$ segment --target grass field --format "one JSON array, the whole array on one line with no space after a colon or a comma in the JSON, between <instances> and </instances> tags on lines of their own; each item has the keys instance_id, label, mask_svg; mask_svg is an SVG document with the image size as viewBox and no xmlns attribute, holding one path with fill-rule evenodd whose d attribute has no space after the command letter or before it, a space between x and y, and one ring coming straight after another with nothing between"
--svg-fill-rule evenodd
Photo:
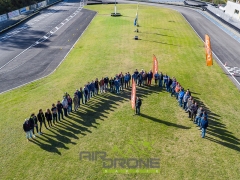
<instances>
[{"instance_id":1,"label":"grass field","mask_svg":"<svg viewBox=\"0 0 240 180\"><path fill-rule=\"evenodd\" d=\"M132 40L135 35L133 23L136 11L136 5L118 5L118 9L123 16L116 18L108 16L113 10L113 5L85 6L85 8L99 12L91 24L64 62L51 76L4 94L0 95L0 128L1 156L0 171L0 179L234 179L240 179L240 141L239 120L240 94L237 89L216 63L211 67L205 67L204 45L182 16L176 12L171 10L139 5L139 22L140 26L139 41ZM37 112L39 108L45 109L50 108L52 103L61 100L63 93L67 91L72 95L76 89L93 79L108 75L110 77L120 72L132 72L135 68L149 70L152 66L152 54L156 55L159 61L159 67L160 71L176 77L185 88L190 88L195 99L202 103L209 112L209 126L206 139L202 139L197 129L178 105L175 99L170 97L168 93L156 87L149 87L137 88L137 94L143 99L142 116L134 116L129 102L130 89L118 95L108 93L92 98L88 104L81 107L79 111L49 130L43 130L44 134L31 142L27 143L22 128L23 121L33 112ZM103 174L102 161L79 161L79 151L105 151L112 158L126 157L131 158L160 158L160 174Z\"/></svg>"}]
</instances>

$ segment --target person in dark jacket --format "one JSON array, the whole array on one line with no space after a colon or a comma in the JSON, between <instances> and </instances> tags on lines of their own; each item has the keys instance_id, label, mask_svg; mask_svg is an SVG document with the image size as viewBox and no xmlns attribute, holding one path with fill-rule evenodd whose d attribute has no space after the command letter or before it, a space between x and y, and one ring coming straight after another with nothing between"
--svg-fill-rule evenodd
<instances>
[{"instance_id":1,"label":"person in dark jacket","mask_svg":"<svg viewBox=\"0 0 240 180\"><path fill-rule=\"evenodd\" d=\"M99 89L99 82L97 77L94 83L95 88L94 86L95 89L95 95L98 95Z\"/></svg>"},{"instance_id":2,"label":"person in dark jacket","mask_svg":"<svg viewBox=\"0 0 240 180\"><path fill-rule=\"evenodd\" d=\"M155 75L154 73L155 85L159 84L158 83L159 79L159 73L156 71Z\"/></svg>"},{"instance_id":3,"label":"person in dark jacket","mask_svg":"<svg viewBox=\"0 0 240 180\"><path fill-rule=\"evenodd\" d=\"M60 102L59 100L57 103L58 119L60 122L60 114L63 120L64 119L63 116L63 106Z\"/></svg>"},{"instance_id":4,"label":"person in dark jacket","mask_svg":"<svg viewBox=\"0 0 240 180\"><path fill-rule=\"evenodd\" d=\"M151 83L153 76L152 70L150 70L147 75L148 82L147 83L150 87L151 85Z\"/></svg>"},{"instance_id":5,"label":"person in dark jacket","mask_svg":"<svg viewBox=\"0 0 240 180\"><path fill-rule=\"evenodd\" d=\"M50 110L51 109L47 109L45 113L45 117L48 123L50 129L52 126L52 114Z\"/></svg>"},{"instance_id":6,"label":"person in dark jacket","mask_svg":"<svg viewBox=\"0 0 240 180\"><path fill-rule=\"evenodd\" d=\"M55 122L57 122L57 108L53 102L51 110L52 111L53 121L54 126L55 126Z\"/></svg>"},{"instance_id":7,"label":"person in dark jacket","mask_svg":"<svg viewBox=\"0 0 240 180\"><path fill-rule=\"evenodd\" d=\"M94 96L95 84L95 83L92 79L92 83L91 81L89 88L90 86L89 92L90 90L90 95L88 96L93 97Z\"/></svg>"},{"instance_id":8,"label":"person in dark jacket","mask_svg":"<svg viewBox=\"0 0 240 180\"><path fill-rule=\"evenodd\" d=\"M80 102L81 98L82 100L82 104L84 104L83 94L84 95L82 88L81 86L80 88L78 96ZM79 102L79 107L80 107L80 103Z\"/></svg>"},{"instance_id":9,"label":"person in dark jacket","mask_svg":"<svg viewBox=\"0 0 240 180\"><path fill-rule=\"evenodd\" d=\"M166 83L166 88L167 92L171 93L171 86L173 81L172 80L169 76Z\"/></svg>"},{"instance_id":10,"label":"person in dark jacket","mask_svg":"<svg viewBox=\"0 0 240 180\"><path fill-rule=\"evenodd\" d=\"M140 115L140 108L142 104L142 100L138 97L137 96L135 105L136 107L136 115Z\"/></svg>"},{"instance_id":11,"label":"person in dark jacket","mask_svg":"<svg viewBox=\"0 0 240 180\"><path fill-rule=\"evenodd\" d=\"M196 101L193 107L192 105L191 121L192 119L193 123L195 123L196 113L197 115L198 105Z\"/></svg>"},{"instance_id":12,"label":"person in dark jacket","mask_svg":"<svg viewBox=\"0 0 240 180\"><path fill-rule=\"evenodd\" d=\"M167 83L168 77L168 75L166 73L163 77L164 82L163 85L165 88Z\"/></svg>"},{"instance_id":13,"label":"person in dark jacket","mask_svg":"<svg viewBox=\"0 0 240 180\"><path fill-rule=\"evenodd\" d=\"M35 135L34 131L34 127L35 127L38 134L40 134L38 130L38 120L34 113L32 113L30 118L29 119L30 124L32 129L33 135Z\"/></svg>"},{"instance_id":14,"label":"person in dark jacket","mask_svg":"<svg viewBox=\"0 0 240 180\"><path fill-rule=\"evenodd\" d=\"M128 77L128 89L130 86L130 82L131 84L130 80L131 82L131 75L128 71L127 75Z\"/></svg>"},{"instance_id":15,"label":"person in dark jacket","mask_svg":"<svg viewBox=\"0 0 240 180\"><path fill-rule=\"evenodd\" d=\"M159 77L159 87L162 87L163 85L163 76L162 72L160 72Z\"/></svg>"},{"instance_id":16,"label":"person in dark jacket","mask_svg":"<svg viewBox=\"0 0 240 180\"><path fill-rule=\"evenodd\" d=\"M71 111L72 113L72 102L73 104L72 99L69 94L67 98L68 104L68 111L69 115Z\"/></svg>"},{"instance_id":17,"label":"person in dark jacket","mask_svg":"<svg viewBox=\"0 0 240 180\"><path fill-rule=\"evenodd\" d=\"M40 134L42 134L42 123L44 123L45 128L48 129L46 125L44 113L43 114L42 109L40 109L38 114L37 117L37 118L40 123Z\"/></svg>"},{"instance_id":18,"label":"person in dark jacket","mask_svg":"<svg viewBox=\"0 0 240 180\"><path fill-rule=\"evenodd\" d=\"M111 77L109 81L110 92L113 92L114 81L112 77Z\"/></svg>"},{"instance_id":19,"label":"person in dark jacket","mask_svg":"<svg viewBox=\"0 0 240 180\"><path fill-rule=\"evenodd\" d=\"M206 130L208 126L208 121L206 116L204 117L203 118L201 122L202 134L202 138L204 138L206 133Z\"/></svg>"},{"instance_id":20,"label":"person in dark jacket","mask_svg":"<svg viewBox=\"0 0 240 180\"><path fill-rule=\"evenodd\" d=\"M107 92L108 87L109 79L110 78L106 77L104 79L104 91Z\"/></svg>"},{"instance_id":21,"label":"person in dark jacket","mask_svg":"<svg viewBox=\"0 0 240 180\"><path fill-rule=\"evenodd\" d=\"M23 129L26 134L27 141L29 141L29 139L33 137L32 131L30 123L28 119L25 119L25 121L23 125Z\"/></svg>"}]
</instances>

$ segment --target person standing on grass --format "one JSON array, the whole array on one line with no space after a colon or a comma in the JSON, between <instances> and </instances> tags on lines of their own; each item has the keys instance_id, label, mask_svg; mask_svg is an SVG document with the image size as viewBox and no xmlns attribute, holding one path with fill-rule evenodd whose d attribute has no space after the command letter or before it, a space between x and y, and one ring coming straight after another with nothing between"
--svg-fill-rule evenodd
<instances>
[{"instance_id":1,"label":"person standing on grass","mask_svg":"<svg viewBox=\"0 0 240 180\"><path fill-rule=\"evenodd\" d=\"M198 128L198 124L200 124L199 122L201 119L203 112L203 110L201 106L200 106L197 111L197 114L195 120L195 125L196 123ZM200 126L201 125L199 125L199 126Z\"/></svg>"},{"instance_id":2,"label":"person standing on grass","mask_svg":"<svg viewBox=\"0 0 240 180\"><path fill-rule=\"evenodd\" d=\"M40 123L40 134L42 134L42 122L47 130L48 129L46 125L44 113L43 113L42 109L40 109L38 114L37 117L37 118Z\"/></svg>"},{"instance_id":3,"label":"person standing on grass","mask_svg":"<svg viewBox=\"0 0 240 180\"><path fill-rule=\"evenodd\" d=\"M94 93L95 91L95 95L98 95L99 89L99 82L97 77L94 83L95 89Z\"/></svg>"},{"instance_id":4,"label":"person standing on grass","mask_svg":"<svg viewBox=\"0 0 240 180\"><path fill-rule=\"evenodd\" d=\"M32 129L33 135L35 135L34 130L34 126L36 128L36 132L39 134L40 134L38 130L38 120L34 113L32 113L30 118L29 119L30 124Z\"/></svg>"},{"instance_id":5,"label":"person standing on grass","mask_svg":"<svg viewBox=\"0 0 240 180\"><path fill-rule=\"evenodd\" d=\"M79 108L80 106L80 102L82 98L82 104L84 104L84 93L82 87L80 87L79 94L78 93L79 103Z\"/></svg>"},{"instance_id":6,"label":"person standing on grass","mask_svg":"<svg viewBox=\"0 0 240 180\"><path fill-rule=\"evenodd\" d=\"M171 93L171 90L172 80L169 76L166 83L166 88L167 92Z\"/></svg>"},{"instance_id":7,"label":"person standing on grass","mask_svg":"<svg viewBox=\"0 0 240 180\"><path fill-rule=\"evenodd\" d=\"M185 108L185 112L188 112L189 108L190 109L192 102L193 99L191 95L188 99L187 104Z\"/></svg>"},{"instance_id":8,"label":"person standing on grass","mask_svg":"<svg viewBox=\"0 0 240 180\"><path fill-rule=\"evenodd\" d=\"M59 100L57 103L58 119L59 123L60 121L60 114L63 120L64 120L63 113L63 109L62 111L63 107L62 102L61 104Z\"/></svg>"},{"instance_id":9,"label":"person standing on grass","mask_svg":"<svg viewBox=\"0 0 240 180\"><path fill-rule=\"evenodd\" d=\"M175 78L173 76L171 87L171 97L174 96L175 96L175 89L177 84L175 83L177 83Z\"/></svg>"},{"instance_id":10,"label":"person standing on grass","mask_svg":"<svg viewBox=\"0 0 240 180\"><path fill-rule=\"evenodd\" d=\"M142 80L143 82L142 78L143 80L142 73L141 71L138 75L138 86L142 86Z\"/></svg>"},{"instance_id":11,"label":"person standing on grass","mask_svg":"<svg viewBox=\"0 0 240 180\"><path fill-rule=\"evenodd\" d=\"M205 138L206 130L208 126L208 121L206 116L204 116L201 122L202 134L202 138Z\"/></svg>"},{"instance_id":12,"label":"person standing on grass","mask_svg":"<svg viewBox=\"0 0 240 180\"><path fill-rule=\"evenodd\" d=\"M157 70L155 74L154 73L155 85L159 84L158 83L159 79L159 74Z\"/></svg>"},{"instance_id":13,"label":"person standing on grass","mask_svg":"<svg viewBox=\"0 0 240 180\"><path fill-rule=\"evenodd\" d=\"M142 100L138 97L137 96L135 105L136 107L136 115L140 115L140 108L142 104Z\"/></svg>"},{"instance_id":14,"label":"person standing on grass","mask_svg":"<svg viewBox=\"0 0 240 180\"><path fill-rule=\"evenodd\" d=\"M119 85L120 87L119 83L120 85L119 80L117 76L114 82L115 87L116 89L116 93L119 94Z\"/></svg>"},{"instance_id":15,"label":"person standing on grass","mask_svg":"<svg viewBox=\"0 0 240 180\"><path fill-rule=\"evenodd\" d=\"M104 91L104 78L102 76L102 78L99 82L100 89L100 93L103 93Z\"/></svg>"},{"instance_id":16,"label":"person standing on grass","mask_svg":"<svg viewBox=\"0 0 240 180\"><path fill-rule=\"evenodd\" d=\"M110 92L112 93L113 91L114 81L112 77L111 77L109 81Z\"/></svg>"},{"instance_id":17,"label":"person standing on grass","mask_svg":"<svg viewBox=\"0 0 240 180\"><path fill-rule=\"evenodd\" d=\"M73 101L74 107L74 111L76 111L77 110L79 106L78 107L78 102L79 100L77 95L75 93L74 95Z\"/></svg>"},{"instance_id":18,"label":"person standing on grass","mask_svg":"<svg viewBox=\"0 0 240 180\"><path fill-rule=\"evenodd\" d=\"M164 82L163 86L166 87L167 82L168 78L168 75L166 73L163 77Z\"/></svg>"},{"instance_id":19,"label":"person standing on grass","mask_svg":"<svg viewBox=\"0 0 240 180\"><path fill-rule=\"evenodd\" d=\"M54 126L55 126L55 122L57 122L57 108L53 102L51 110L52 111L53 121Z\"/></svg>"},{"instance_id":20,"label":"person standing on grass","mask_svg":"<svg viewBox=\"0 0 240 180\"><path fill-rule=\"evenodd\" d=\"M85 102L83 103L86 104L88 100L88 95L89 89L88 91L87 85L85 85L83 90Z\"/></svg>"},{"instance_id":21,"label":"person standing on grass","mask_svg":"<svg viewBox=\"0 0 240 180\"><path fill-rule=\"evenodd\" d=\"M183 108L185 111L187 103L190 96L189 97L189 92L187 90L185 94L184 93L183 102Z\"/></svg>"},{"instance_id":22,"label":"person standing on grass","mask_svg":"<svg viewBox=\"0 0 240 180\"><path fill-rule=\"evenodd\" d=\"M162 72L160 72L159 77L159 87L162 88L163 84L163 76Z\"/></svg>"},{"instance_id":23,"label":"person standing on grass","mask_svg":"<svg viewBox=\"0 0 240 180\"><path fill-rule=\"evenodd\" d=\"M148 81L147 85L148 84L150 87L151 85L151 83L153 76L152 70L151 69L147 75Z\"/></svg>"},{"instance_id":24,"label":"person standing on grass","mask_svg":"<svg viewBox=\"0 0 240 180\"><path fill-rule=\"evenodd\" d=\"M196 101L194 104L194 106L192 106L192 110L191 119L193 122L194 123L195 123L196 113L197 115L198 105Z\"/></svg>"},{"instance_id":25,"label":"person standing on grass","mask_svg":"<svg viewBox=\"0 0 240 180\"><path fill-rule=\"evenodd\" d=\"M92 81L89 86L90 88L90 97L93 97L94 95L95 84L93 80Z\"/></svg>"},{"instance_id":26,"label":"person standing on grass","mask_svg":"<svg viewBox=\"0 0 240 180\"><path fill-rule=\"evenodd\" d=\"M182 107L183 99L185 92L184 94L184 89L180 89L182 90L179 92L178 98L179 106Z\"/></svg>"},{"instance_id":27,"label":"person standing on grass","mask_svg":"<svg viewBox=\"0 0 240 180\"><path fill-rule=\"evenodd\" d=\"M47 109L45 113L45 117L48 123L49 128L53 127L52 126L52 114L50 110L51 109Z\"/></svg>"},{"instance_id":28,"label":"person standing on grass","mask_svg":"<svg viewBox=\"0 0 240 180\"><path fill-rule=\"evenodd\" d=\"M128 71L127 75L128 77L128 83L127 87L129 88L130 87L131 75Z\"/></svg>"},{"instance_id":29,"label":"person standing on grass","mask_svg":"<svg viewBox=\"0 0 240 180\"><path fill-rule=\"evenodd\" d=\"M30 138L34 138L33 137L31 126L30 123L28 119L25 119L25 122L23 124L23 129L26 134L27 141L29 141Z\"/></svg>"},{"instance_id":30,"label":"person standing on grass","mask_svg":"<svg viewBox=\"0 0 240 180\"><path fill-rule=\"evenodd\" d=\"M127 73L125 73L124 80L124 85L125 89L128 88L128 77Z\"/></svg>"},{"instance_id":31,"label":"person standing on grass","mask_svg":"<svg viewBox=\"0 0 240 180\"><path fill-rule=\"evenodd\" d=\"M72 99L69 94L67 99L68 103L68 111L69 115L71 111L72 113Z\"/></svg>"},{"instance_id":32,"label":"person standing on grass","mask_svg":"<svg viewBox=\"0 0 240 180\"><path fill-rule=\"evenodd\" d=\"M202 122L205 117L208 121L208 116L206 111L204 109L202 115L202 116L198 124L200 128L198 129L201 130L202 128Z\"/></svg>"},{"instance_id":33,"label":"person standing on grass","mask_svg":"<svg viewBox=\"0 0 240 180\"><path fill-rule=\"evenodd\" d=\"M108 89L109 78L107 77L106 77L104 79L104 89L106 93Z\"/></svg>"},{"instance_id":34,"label":"person standing on grass","mask_svg":"<svg viewBox=\"0 0 240 180\"><path fill-rule=\"evenodd\" d=\"M89 101L91 97L90 96L90 83L89 82L87 83L88 95L87 97L88 101Z\"/></svg>"},{"instance_id":35,"label":"person standing on grass","mask_svg":"<svg viewBox=\"0 0 240 180\"><path fill-rule=\"evenodd\" d=\"M67 108L68 110L68 102L66 97L64 95L62 102L64 114L65 117L68 117Z\"/></svg>"}]
</instances>

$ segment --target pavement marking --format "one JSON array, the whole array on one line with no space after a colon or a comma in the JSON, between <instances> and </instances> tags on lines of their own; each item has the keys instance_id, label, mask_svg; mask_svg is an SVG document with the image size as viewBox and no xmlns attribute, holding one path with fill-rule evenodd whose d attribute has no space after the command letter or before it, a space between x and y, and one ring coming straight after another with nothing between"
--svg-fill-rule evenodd
<instances>
[{"instance_id":1,"label":"pavement marking","mask_svg":"<svg viewBox=\"0 0 240 180\"><path fill-rule=\"evenodd\" d=\"M228 70L229 69L225 67L222 61L218 58L216 54L212 51L212 53L220 63L231 76L236 82L239 86L240 88L240 82L234 77L234 73L232 73ZM194 31L205 44L205 42L204 41L196 31L190 23L183 15L184 14L180 13L185 19L192 28Z\"/></svg>"},{"instance_id":2,"label":"pavement marking","mask_svg":"<svg viewBox=\"0 0 240 180\"><path fill-rule=\"evenodd\" d=\"M33 19L28 22L21 27L17 28L16 28L12 31L1 37L0 38L0 42L4 41L9 38L19 33L25 29L26 29L35 24L46 17L47 17L55 13L59 10L60 10L61 7L57 7L60 6L64 5L68 2L62 2L58 4L61 4L59 5L54 5L50 8L54 8L53 7L56 9L49 9L41 11L41 15L43 16L38 17L35 19ZM48 13L43 15L42 13L46 13L46 12ZM9 35L10 34L12 35Z\"/></svg>"},{"instance_id":3,"label":"pavement marking","mask_svg":"<svg viewBox=\"0 0 240 180\"><path fill-rule=\"evenodd\" d=\"M6 66L13 61L22 54L24 53L31 48L39 44L47 39L53 34L59 30L61 28L54 27L52 30L42 37L37 41L30 46L19 54L12 59L2 66L1 65L0 70L4 68ZM18 66L16 67L15 68L5 72L0 73L0 74L4 74L5 73L13 70L17 68ZM81 9L84 7L82 6L79 8ZM64 25L60 26L63 27L63 26Z\"/></svg>"},{"instance_id":4,"label":"pavement marking","mask_svg":"<svg viewBox=\"0 0 240 180\"><path fill-rule=\"evenodd\" d=\"M84 33L88 28L91 23L95 17L97 13L95 15L90 22L86 28L79 37L67 53L59 64L52 72L45 76L39 78L35 80L28 82L16 87L10 89L2 92L0 94L6 93L7 92L21 87L31 83L42 79L49 76L54 73L57 69L63 62L68 55L74 47L75 45Z\"/></svg>"}]
</instances>

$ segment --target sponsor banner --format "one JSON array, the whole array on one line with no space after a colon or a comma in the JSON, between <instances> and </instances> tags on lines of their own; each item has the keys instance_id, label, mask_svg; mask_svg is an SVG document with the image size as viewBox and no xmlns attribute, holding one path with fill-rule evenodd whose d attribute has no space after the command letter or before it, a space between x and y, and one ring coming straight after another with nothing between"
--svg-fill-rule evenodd
<instances>
[{"instance_id":1,"label":"sponsor banner","mask_svg":"<svg viewBox=\"0 0 240 180\"><path fill-rule=\"evenodd\" d=\"M206 62L207 66L209 66L213 65L212 54L211 45L210 41L210 37L207 35L205 35L205 44L206 58Z\"/></svg>"},{"instance_id":2,"label":"sponsor banner","mask_svg":"<svg viewBox=\"0 0 240 180\"><path fill-rule=\"evenodd\" d=\"M8 19L7 14L2 14L4 15L0 15L0 22L4 21Z\"/></svg>"},{"instance_id":3,"label":"sponsor banner","mask_svg":"<svg viewBox=\"0 0 240 180\"><path fill-rule=\"evenodd\" d=\"M9 19L13 18L20 15L19 10L14 10L16 11L9 12L8 15Z\"/></svg>"},{"instance_id":4,"label":"sponsor banner","mask_svg":"<svg viewBox=\"0 0 240 180\"><path fill-rule=\"evenodd\" d=\"M153 55L153 74L155 74L158 70L158 63L157 59L155 55Z\"/></svg>"},{"instance_id":5,"label":"sponsor banner","mask_svg":"<svg viewBox=\"0 0 240 180\"><path fill-rule=\"evenodd\" d=\"M28 10L29 12L29 6L27 7L22 8L19 10L21 15L22 14L23 14L27 12Z\"/></svg>"}]
</instances>

